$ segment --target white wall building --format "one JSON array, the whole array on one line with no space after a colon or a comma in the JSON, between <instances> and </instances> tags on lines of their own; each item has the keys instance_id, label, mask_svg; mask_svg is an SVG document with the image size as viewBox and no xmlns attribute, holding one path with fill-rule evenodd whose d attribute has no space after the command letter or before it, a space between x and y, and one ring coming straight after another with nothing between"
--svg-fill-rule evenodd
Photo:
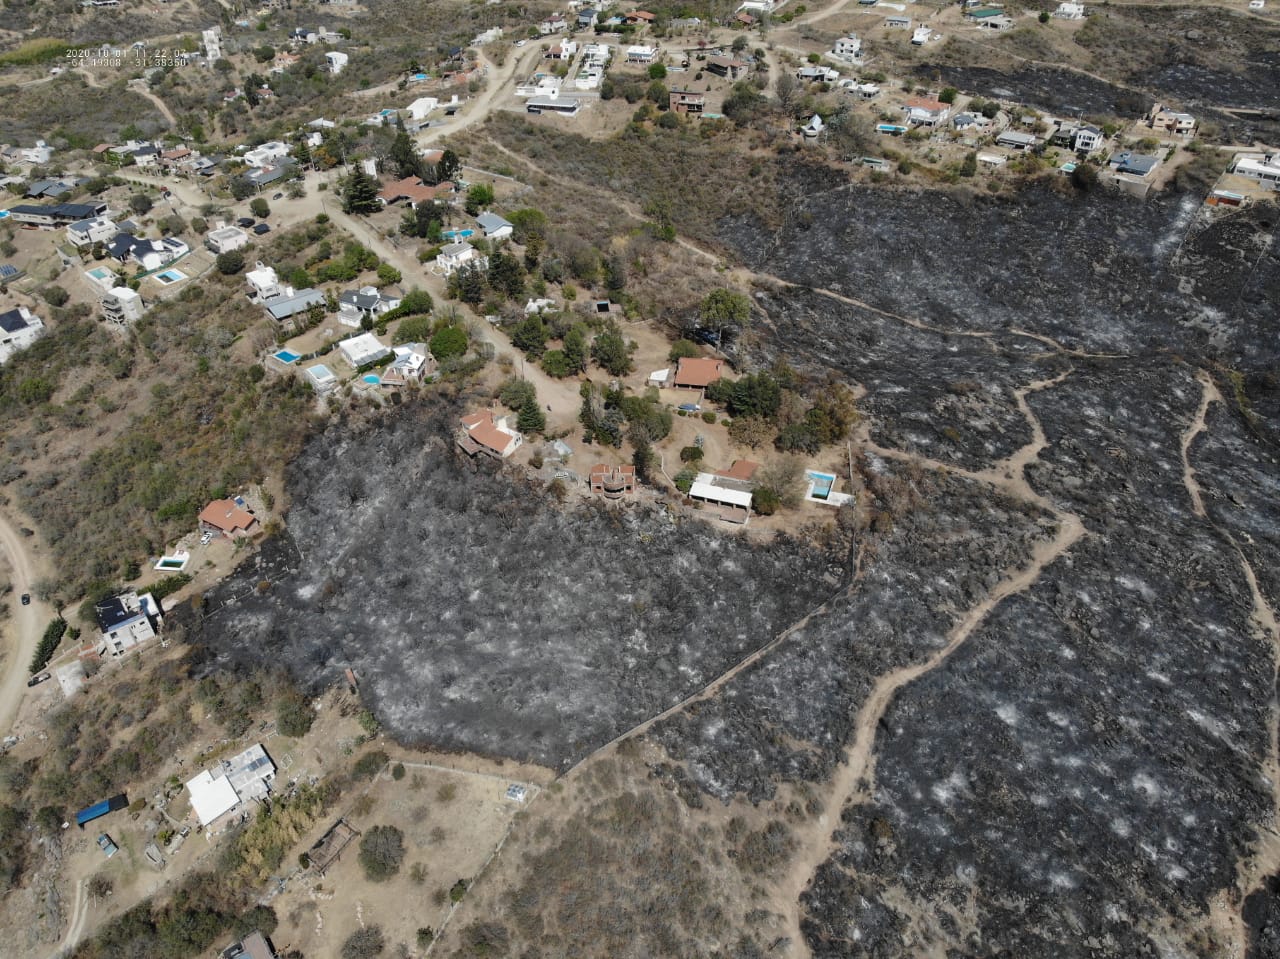
<instances>
[{"instance_id":1,"label":"white wall building","mask_svg":"<svg viewBox=\"0 0 1280 959\"><path fill-rule=\"evenodd\" d=\"M325 54L325 57L330 73L335 74L340 74L346 67L349 61L349 55L340 51L330 51Z\"/></svg>"},{"instance_id":2,"label":"white wall building","mask_svg":"<svg viewBox=\"0 0 1280 959\"><path fill-rule=\"evenodd\" d=\"M231 823L228 814L239 809L246 801L263 801L270 793L276 767L261 744L255 744L237 755L201 772L186 783L191 799L192 808L207 836L215 835Z\"/></svg>"},{"instance_id":3,"label":"white wall building","mask_svg":"<svg viewBox=\"0 0 1280 959\"><path fill-rule=\"evenodd\" d=\"M856 35L850 34L835 41L832 51L834 57L848 61L852 61L862 58L862 42Z\"/></svg>"},{"instance_id":4,"label":"white wall building","mask_svg":"<svg viewBox=\"0 0 1280 959\"><path fill-rule=\"evenodd\" d=\"M246 273L246 281L249 288L249 299L263 300L278 296L283 292L275 270L258 262L253 270Z\"/></svg>"},{"instance_id":5,"label":"white wall building","mask_svg":"<svg viewBox=\"0 0 1280 959\"><path fill-rule=\"evenodd\" d=\"M268 166L274 161L282 159L288 156L290 151L289 145L280 141L269 141L249 150L243 155L245 162L251 166L258 167Z\"/></svg>"},{"instance_id":6,"label":"white wall building","mask_svg":"<svg viewBox=\"0 0 1280 959\"><path fill-rule=\"evenodd\" d=\"M422 120L439 107L439 99L432 97L421 97L409 105L406 109L409 119L414 120Z\"/></svg>"},{"instance_id":7,"label":"white wall building","mask_svg":"<svg viewBox=\"0 0 1280 959\"><path fill-rule=\"evenodd\" d=\"M1280 190L1280 153L1262 154L1246 154L1242 153L1237 155L1231 170L1234 174L1258 181L1274 190Z\"/></svg>"},{"instance_id":8,"label":"white wall building","mask_svg":"<svg viewBox=\"0 0 1280 959\"><path fill-rule=\"evenodd\" d=\"M0 364L4 363L15 353L29 346L44 333L44 325L41 319L33 314L25 307L20 306L0 314Z\"/></svg>"},{"instance_id":9,"label":"white wall building","mask_svg":"<svg viewBox=\"0 0 1280 959\"><path fill-rule=\"evenodd\" d=\"M97 650L99 655L119 656L156 637L163 622L158 605L150 594L139 595L135 590L95 603L95 615L101 628L100 638Z\"/></svg>"},{"instance_id":10,"label":"white wall building","mask_svg":"<svg viewBox=\"0 0 1280 959\"><path fill-rule=\"evenodd\" d=\"M344 359L355 369L377 361L391 355L391 350L385 346L371 333L365 332L340 342L337 347Z\"/></svg>"},{"instance_id":11,"label":"white wall building","mask_svg":"<svg viewBox=\"0 0 1280 959\"><path fill-rule=\"evenodd\" d=\"M119 231L117 226L111 219L104 217L83 220L70 224L66 229L67 241L77 248L83 248L92 246L96 243L106 243L113 239Z\"/></svg>"},{"instance_id":12,"label":"white wall building","mask_svg":"<svg viewBox=\"0 0 1280 959\"><path fill-rule=\"evenodd\" d=\"M249 237L246 232L235 226L224 226L210 232L205 239L205 245L212 253L219 254L242 248L249 243Z\"/></svg>"},{"instance_id":13,"label":"white wall building","mask_svg":"<svg viewBox=\"0 0 1280 959\"><path fill-rule=\"evenodd\" d=\"M20 161L38 165L46 164L50 161L53 149L46 144L44 140L37 140L34 147L26 148L20 148L17 152Z\"/></svg>"},{"instance_id":14,"label":"white wall building","mask_svg":"<svg viewBox=\"0 0 1280 959\"><path fill-rule=\"evenodd\" d=\"M115 287L103 295L101 302L104 318L110 321L123 325L139 320L145 311L142 299L139 293L127 287Z\"/></svg>"},{"instance_id":15,"label":"white wall building","mask_svg":"<svg viewBox=\"0 0 1280 959\"><path fill-rule=\"evenodd\" d=\"M221 48L222 36L220 26L216 26L202 30L202 40L206 57L211 63L223 57Z\"/></svg>"}]
</instances>

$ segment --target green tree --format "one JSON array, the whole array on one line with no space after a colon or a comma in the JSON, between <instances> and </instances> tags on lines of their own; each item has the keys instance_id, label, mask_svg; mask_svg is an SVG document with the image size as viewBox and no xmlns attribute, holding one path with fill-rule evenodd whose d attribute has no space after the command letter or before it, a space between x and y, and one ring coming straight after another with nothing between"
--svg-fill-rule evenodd
<instances>
[{"instance_id":1,"label":"green tree","mask_svg":"<svg viewBox=\"0 0 1280 959\"><path fill-rule=\"evenodd\" d=\"M652 80L659 80L667 78L667 68L662 64L656 63L649 66L648 71L648 77Z\"/></svg>"},{"instance_id":2,"label":"green tree","mask_svg":"<svg viewBox=\"0 0 1280 959\"><path fill-rule=\"evenodd\" d=\"M245 200L254 194L257 189L253 182L244 176L234 176L230 180L228 185L233 197L238 201Z\"/></svg>"},{"instance_id":3,"label":"green tree","mask_svg":"<svg viewBox=\"0 0 1280 959\"><path fill-rule=\"evenodd\" d=\"M585 332L581 326L574 326L565 335L563 339L563 351L569 366L569 374L575 374L585 371L588 355L588 346Z\"/></svg>"},{"instance_id":4,"label":"green tree","mask_svg":"<svg viewBox=\"0 0 1280 959\"><path fill-rule=\"evenodd\" d=\"M374 959L385 951L385 937L379 925L370 925L355 931L344 941L341 952L341 959Z\"/></svg>"},{"instance_id":5,"label":"green tree","mask_svg":"<svg viewBox=\"0 0 1280 959\"><path fill-rule=\"evenodd\" d=\"M378 825L372 827L363 834L359 846L359 861L364 871L365 877L371 881L380 882L386 881L398 873L405 855L404 838L402 831L392 825Z\"/></svg>"},{"instance_id":6,"label":"green tree","mask_svg":"<svg viewBox=\"0 0 1280 959\"><path fill-rule=\"evenodd\" d=\"M575 372L564 350L549 350L542 356L541 367L546 374L554 378L560 379L571 375Z\"/></svg>"},{"instance_id":7,"label":"green tree","mask_svg":"<svg viewBox=\"0 0 1280 959\"><path fill-rule=\"evenodd\" d=\"M676 361L683 358L691 358L698 357L701 352L697 344L690 340L681 338L674 342L669 352L669 360Z\"/></svg>"},{"instance_id":8,"label":"green tree","mask_svg":"<svg viewBox=\"0 0 1280 959\"><path fill-rule=\"evenodd\" d=\"M703 300L699 313L701 323L706 327L720 331L730 326L741 327L746 325L750 316L750 302L747 296L743 293L722 288L718 288L711 291Z\"/></svg>"},{"instance_id":9,"label":"green tree","mask_svg":"<svg viewBox=\"0 0 1280 959\"><path fill-rule=\"evenodd\" d=\"M660 80L654 79L648 86L646 93L646 98L652 103L665 109L669 105L670 99L669 88Z\"/></svg>"},{"instance_id":10,"label":"green tree","mask_svg":"<svg viewBox=\"0 0 1280 959\"><path fill-rule=\"evenodd\" d=\"M400 283L402 279L401 271L389 263L383 262L378 265L376 270L379 286L386 286Z\"/></svg>"},{"instance_id":11,"label":"green tree","mask_svg":"<svg viewBox=\"0 0 1280 959\"><path fill-rule=\"evenodd\" d=\"M959 175L963 177L970 178L975 176L977 171L977 156L976 151L970 151L965 157L959 170Z\"/></svg>"},{"instance_id":12,"label":"green tree","mask_svg":"<svg viewBox=\"0 0 1280 959\"><path fill-rule=\"evenodd\" d=\"M243 269L245 262L243 253L239 250L231 250L218 255L215 261L218 271L223 275L235 275Z\"/></svg>"},{"instance_id":13,"label":"green tree","mask_svg":"<svg viewBox=\"0 0 1280 959\"><path fill-rule=\"evenodd\" d=\"M62 307L67 303L70 297L69 293L62 287L58 285L50 285L45 287L41 291L41 295L45 302L54 307Z\"/></svg>"},{"instance_id":14,"label":"green tree","mask_svg":"<svg viewBox=\"0 0 1280 959\"><path fill-rule=\"evenodd\" d=\"M508 409L519 410L529 403L537 403L536 387L529 380L513 377L506 380L499 388L498 398Z\"/></svg>"},{"instance_id":15,"label":"green tree","mask_svg":"<svg viewBox=\"0 0 1280 959\"><path fill-rule=\"evenodd\" d=\"M369 214L375 212L381 207L377 197L379 183L358 166L346 180L343 185L343 211L349 214Z\"/></svg>"},{"instance_id":16,"label":"green tree","mask_svg":"<svg viewBox=\"0 0 1280 959\"><path fill-rule=\"evenodd\" d=\"M144 216L149 213L153 206L153 201L145 194L138 193L130 196L128 203L133 213L139 216Z\"/></svg>"},{"instance_id":17,"label":"green tree","mask_svg":"<svg viewBox=\"0 0 1280 959\"><path fill-rule=\"evenodd\" d=\"M280 697L276 705L276 715L277 729L281 735L291 738L300 738L308 733L312 725L315 714L304 696L294 691L289 691Z\"/></svg>"},{"instance_id":18,"label":"green tree","mask_svg":"<svg viewBox=\"0 0 1280 959\"><path fill-rule=\"evenodd\" d=\"M460 160L457 154L449 149L445 149L435 167L434 174L434 181L436 184L455 179L461 168Z\"/></svg>"},{"instance_id":19,"label":"green tree","mask_svg":"<svg viewBox=\"0 0 1280 959\"><path fill-rule=\"evenodd\" d=\"M591 355L596 362L614 376L623 376L632 371L631 349L616 324L611 322L592 342Z\"/></svg>"},{"instance_id":20,"label":"green tree","mask_svg":"<svg viewBox=\"0 0 1280 959\"><path fill-rule=\"evenodd\" d=\"M550 335L540 314L535 313L527 316L513 328L511 336L512 344L523 351L532 358L540 357L545 350L546 342Z\"/></svg>"},{"instance_id":21,"label":"green tree","mask_svg":"<svg viewBox=\"0 0 1280 959\"><path fill-rule=\"evenodd\" d=\"M249 208L252 215L260 219L267 218L270 214L270 209L267 200L259 196L254 198L250 201Z\"/></svg>"},{"instance_id":22,"label":"green tree","mask_svg":"<svg viewBox=\"0 0 1280 959\"><path fill-rule=\"evenodd\" d=\"M441 327L429 340L429 350L437 360L442 362L451 358L464 355L467 351L469 343L467 334L465 329L457 324Z\"/></svg>"},{"instance_id":23,"label":"green tree","mask_svg":"<svg viewBox=\"0 0 1280 959\"><path fill-rule=\"evenodd\" d=\"M654 455L651 445L646 441L642 440L634 444L632 463L635 469L636 477L639 482L646 483L650 481Z\"/></svg>"},{"instance_id":24,"label":"green tree","mask_svg":"<svg viewBox=\"0 0 1280 959\"><path fill-rule=\"evenodd\" d=\"M505 218L513 225L513 240L520 244L527 244L531 236L545 237L547 226L547 217L542 211L531 208L525 208L508 213Z\"/></svg>"},{"instance_id":25,"label":"green tree","mask_svg":"<svg viewBox=\"0 0 1280 959\"><path fill-rule=\"evenodd\" d=\"M485 184L475 184L468 189L465 200L465 211L472 216L477 216L490 206L494 200L494 192L492 186Z\"/></svg>"},{"instance_id":26,"label":"green tree","mask_svg":"<svg viewBox=\"0 0 1280 959\"><path fill-rule=\"evenodd\" d=\"M546 427L546 421L544 413L540 405L535 401L526 401L520 408L517 418L517 429L523 433L542 433Z\"/></svg>"},{"instance_id":27,"label":"green tree","mask_svg":"<svg viewBox=\"0 0 1280 959\"><path fill-rule=\"evenodd\" d=\"M620 254L614 253L607 261L605 267L605 287L612 294L619 294L625 290L627 279L627 269L626 262Z\"/></svg>"},{"instance_id":28,"label":"green tree","mask_svg":"<svg viewBox=\"0 0 1280 959\"><path fill-rule=\"evenodd\" d=\"M959 91L953 87L944 87L938 96L939 102L950 104L954 103Z\"/></svg>"},{"instance_id":29,"label":"green tree","mask_svg":"<svg viewBox=\"0 0 1280 959\"><path fill-rule=\"evenodd\" d=\"M421 177L424 171L422 159L418 153L415 144L401 123L400 124L389 151L389 158L394 167L397 176L402 178L409 177Z\"/></svg>"},{"instance_id":30,"label":"green tree","mask_svg":"<svg viewBox=\"0 0 1280 959\"><path fill-rule=\"evenodd\" d=\"M525 294L525 270L517 257L499 250L489 257L488 281L491 288L510 299L518 299Z\"/></svg>"},{"instance_id":31,"label":"green tree","mask_svg":"<svg viewBox=\"0 0 1280 959\"><path fill-rule=\"evenodd\" d=\"M485 272L477 267L468 265L458 270L450 278L457 297L467 304L478 304L483 301L488 292Z\"/></svg>"}]
</instances>

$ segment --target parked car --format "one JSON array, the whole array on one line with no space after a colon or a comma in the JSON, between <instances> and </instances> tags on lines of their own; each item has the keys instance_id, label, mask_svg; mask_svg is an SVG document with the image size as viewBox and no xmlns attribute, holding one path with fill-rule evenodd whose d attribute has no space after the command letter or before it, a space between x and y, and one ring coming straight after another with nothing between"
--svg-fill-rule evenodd
<instances>
[{"instance_id":1,"label":"parked car","mask_svg":"<svg viewBox=\"0 0 1280 959\"><path fill-rule=\"evenodd\" d=\"M525 45L527 41L523 39L515 41L515 47L521 47Z\"/></svg>"},{"instance_id":2,"label":"parked car","mask_svg":"<svg viewBox=\"0 0 1280 959\"><path fill-rule=\"evenodd\" d=\"M109 859L118 852L118 848L107 834L101 834L98 838L97 842L99 846Z\"/></svg>"},{"instance_id":3,"label":"parked car","mask_svg":"<svg viewBox=\"0 0 1280 959\"><path fill-rule=\"evenodd\" d=\"M31 597L29 593L25 593L21 595L21 603L24 607L30 605L31 601Z\"/></svg>"},{"instance_id":4,"label":"parked car","mask_svg":"<svg viewBox=\"0 0 1280 959\"><path fill-rule=\"evenodd\" d=\"M281 192L277 192L270 198L274 201L282 199L285 195Z\"/></svg>"},{"instance_id":5,"label":"parked car","mask_svg":"<svg viewBox=\"0 0 1280 959\"><path fill-rule=\"evenodd\" d=\"M28 680L27 685L29 687L34 687L50 679L52 674L46 670L33 676Z\"/></svg>"},{"instance_id":6,"label":"parked car","mask_svg":"<svg viewBox=\"0 0 1280 959\"><path fill-rule=\"evenodd\" d=\"M268 233L271 229L269 225L265 223L259 223L253 227L253 233L257 235L262 235Z\"/></svg>"}]
</instances>

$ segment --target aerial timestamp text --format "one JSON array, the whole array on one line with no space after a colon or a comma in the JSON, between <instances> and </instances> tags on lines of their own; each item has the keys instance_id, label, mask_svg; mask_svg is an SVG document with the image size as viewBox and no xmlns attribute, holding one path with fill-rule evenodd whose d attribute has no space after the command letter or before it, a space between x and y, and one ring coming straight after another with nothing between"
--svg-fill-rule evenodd
<instances>
[{"instance_id":1,"label":"aerial timestamp text","mask_svg":"<svg viewBox=\"0 0 1280 959\"><path fill-rule=\"evenodd\" d=\"M65 56L66 65L73 69L96 68L123 68L144 69L156 67L185 66L189 62L190 54L180 49L149 48L135 44L132 48L113 48L106 46L94 48L73 48L66 51Z\"/></svg>"}]
</instances>

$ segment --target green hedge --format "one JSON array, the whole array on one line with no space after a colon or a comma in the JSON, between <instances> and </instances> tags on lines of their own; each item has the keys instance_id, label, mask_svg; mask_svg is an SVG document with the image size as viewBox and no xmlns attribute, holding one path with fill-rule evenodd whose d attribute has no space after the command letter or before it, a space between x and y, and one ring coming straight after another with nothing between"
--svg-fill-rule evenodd
<instances>
[{"instance_id":1,"label":"green hedge","mask_svg":"<svg viewBox=\"0 0 1280 959\"><path fill-rule=\"evenodd\" d=\"M60 617L51 622L46 628L34 654L30 666L30 672L34 674L40 672L48 664L67 630L68 625L66 621Z\"/></svg>"}]
</instances>

